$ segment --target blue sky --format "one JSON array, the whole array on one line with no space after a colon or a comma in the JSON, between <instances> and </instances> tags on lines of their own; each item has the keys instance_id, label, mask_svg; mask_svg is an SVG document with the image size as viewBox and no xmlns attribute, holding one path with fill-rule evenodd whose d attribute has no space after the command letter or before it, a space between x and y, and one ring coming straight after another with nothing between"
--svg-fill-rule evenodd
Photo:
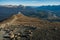
<instances>
[{"instance_id":1,"label":"blue sky","mask_svg":"<svg viewBox=\"0 0 60 40\"><path fill-rule=\"evenodd\" d=\"M20 5L31 6L35 6L48 5L60 5L60 0L0 0L0 5Z\"/></svg>"}]
</instances>

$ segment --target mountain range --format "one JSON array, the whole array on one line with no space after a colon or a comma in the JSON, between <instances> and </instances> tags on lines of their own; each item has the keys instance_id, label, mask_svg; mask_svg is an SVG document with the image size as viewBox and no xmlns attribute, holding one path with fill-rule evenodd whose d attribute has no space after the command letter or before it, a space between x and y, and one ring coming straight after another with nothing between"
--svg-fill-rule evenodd
<instances>
[{"instance_id":1,"label":"mountain range","mask_svg":"<svg viewBox=\"0 0 60 40\"><path fill-rule=\"evenodd\" d=\"M38 6L36 7L32 6L28 6L18 5L20 6L12 5L0 5L0 21L2 21L12 16L13 15L18 13L19 12L20 12L25 15L27 16L34 17L41 19L45 19L44 20L46 19L51 21L51 20L55 21L59 21L60 20L59 16L60 18L60 5L54 6L56 5L50 6Z\"/></svg>"}]
</instances>

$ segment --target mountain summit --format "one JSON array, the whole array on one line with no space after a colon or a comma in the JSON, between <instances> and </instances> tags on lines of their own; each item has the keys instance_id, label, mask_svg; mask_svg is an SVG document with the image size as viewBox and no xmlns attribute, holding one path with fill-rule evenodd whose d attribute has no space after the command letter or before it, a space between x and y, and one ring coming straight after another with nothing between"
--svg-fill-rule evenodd
<instances>
[{"instance_id":1,"label":"mountain summit","mask_svg":"<svg viewBox=\"0 0 60 40\"><path fill-rule=\"evenodd\" d=\"M41 22L43 21L37 18L34 18L23 15L20 11L18 14L14 15L7 19L2 22L1 23L1 27L3 27L13 25L37 25L38 23L38 26L40 22Z\"/></svg>"}]
</instances>

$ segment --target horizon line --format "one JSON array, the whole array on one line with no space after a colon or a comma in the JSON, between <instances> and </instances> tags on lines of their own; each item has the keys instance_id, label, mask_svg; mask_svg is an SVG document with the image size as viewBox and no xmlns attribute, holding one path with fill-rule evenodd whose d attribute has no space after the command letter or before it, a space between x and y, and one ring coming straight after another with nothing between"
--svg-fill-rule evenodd
<instances>
[{"instance_id":1,"label":"horizon line","mask_svg":"<svg viewBox=\"0 0 60 40\"><path fill-rule=\"evenodd\" d=\"M20 6L18 5L27 6L59 6L59 4L56 4L52 5L54 4L50 5L52 4L48 5L29 5L17 4L19 5L15 4L0 4L0 6L4 6L6 5L10 6L8 5L15 6L13 5Z\"/></svg>"}]
</instances>

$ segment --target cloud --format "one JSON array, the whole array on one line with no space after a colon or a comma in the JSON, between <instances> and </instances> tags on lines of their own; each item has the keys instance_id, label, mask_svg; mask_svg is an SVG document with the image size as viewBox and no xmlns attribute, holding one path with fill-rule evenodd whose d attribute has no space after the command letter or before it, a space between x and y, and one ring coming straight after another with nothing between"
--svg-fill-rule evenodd
<instances>
[{"instance_id":1,"label":"cloud","mask_svg":"<svg viewBox=\"0 0 60 40\"><path fill-rule=\"evenodd\" d=\"M29 5L33 6L46 5L56 5L60 4L60 0L0 0L0 5L4 4L8 5L6 4L17 5L21 4L24 5Z\"/></svg>"}]
</instances>

